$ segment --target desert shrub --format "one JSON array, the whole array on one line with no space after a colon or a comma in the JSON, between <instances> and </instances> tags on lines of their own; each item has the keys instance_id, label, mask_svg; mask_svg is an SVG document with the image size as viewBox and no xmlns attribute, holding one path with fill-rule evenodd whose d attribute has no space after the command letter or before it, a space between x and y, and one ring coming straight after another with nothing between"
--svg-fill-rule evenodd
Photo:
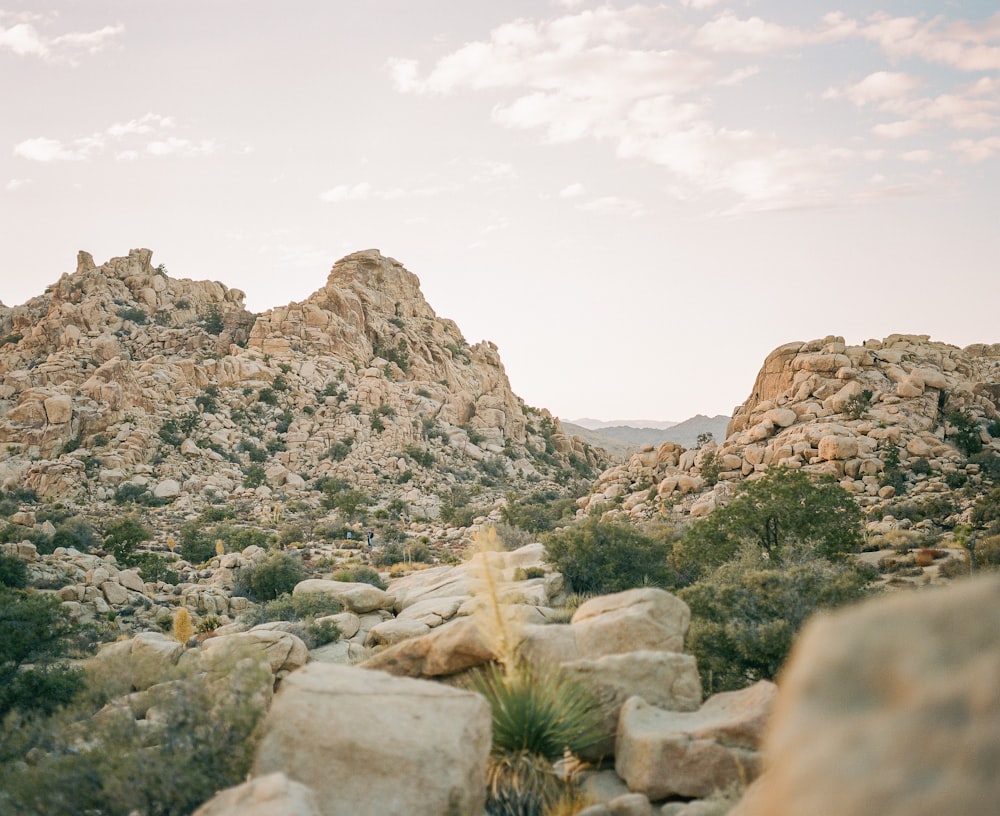
<instances>
[{"instance_id":1,"label":"desert shrub","mask_svg":"<svg viewBox=\"0 0 1000 816\"><path fill-rule=\"evenodd\" d=\"M969 457L969 463L978 465L982 474L991 481L1000 477L1000 456L991 451L984 450Z\"/></svg>"},{"instance_id":2,"label":"desert shrub","mask_svg":"<svg viewBox=\"0 0 1000 816\"><path fill-rule=\"evenodd\" d=\"M674 553L675 563L686 583L705 570L728 562L736 553L744 540L753 541L773 558L780 559L784 548L805 541L814 542L822 556L830 558L858 551L862 542L861 512L852 496L830 477L813 481L807 473L785 468L773 468L760 480L743 482L736 498L708 516L693 523Z\"/></svg>"},{"instance_id":3,"label":"desert shrub","mask_svg":"<svg viewBox=\"0 0 1000 816\"><path fill-rule=\"evenodd\" d=\"M108 677L113 666L90 672L87 687L74 704L41 721L10 720L0 739L0 812L68 816L80 814L187 816L218 790L238 784L247 777L258 738L257 725L264 711L265 688L271 681L269 670L257 661L247 659L226 670L224 684L211 674L196 675L157 685L146 693L148 705L158 713L155 719L135 719L126 704L104 707L110 693L121 691L118 677ZM21 761L26 753L35 757L31 764ZM86 734L86 739L73 738L73 734Z\"/></svg>"},{"instance_id":4,"label":"desert shrub","mask_svg":"<svg viewBox=\"0 0 1000 816\"><path fill-rule=\"evenodd\" d=\"M968 476L962 471L952 471L945 473L944 478L945 484L951 489L956 490L962 488L968 481Z\"/></svg>"},{"instance_id":5,"label":"desert shrub","mask_svg":"<svg viewBox=\"0 0 1000 816\"><path fill-rule=\"evenodd\" d=\"M668 562L669 545L644 534L631 525L605 522L591 517L583 522L545 536L543 540L548 561L560 571L574 592L606 594L644 585L671 587L676 584L677 575Z\"/></svg>"},{"instance_id":6,"label":"desert shrub","mask_svg":"<svg viewBox=\"0 0 1000 816\"><path fill-rule=\"evenodd\" d=\"M137 567L144 580L150 582L161 581L168 584L177 585L180 581L180 576L170 565L166 558L157 553L135 553L130 557L128 565Z\"/></svg>"},{"instance_id":7,"label":"desert shrub","mask_svg":"<svg viewBox=\"0 0 1000 816\"><path fill-rule=\"evenodd\" d=\"M431 452L419 447L415 445L410 445L405 448L406 455L412 459L416 463L424 467L432 467L435 461L435 457Z\"/></svg>"},{"instance_id":8,"label":"desert shrub","mask_svg":"<svg viewBox=\"0 0 1000 816\"><path fill-rule=\"evenodd\" d=\"M305 578L305 572L301 560L287 553L277 552L268 557L264 562L243 568L239 576L246 581L249 589L248 597L257 601L266 601L273 600L286 593L291 593L295 586Z\"/></svg>"},{"instance_id":9,"label":"desert shrub","mask_svg":"<svg viewBox=\"0 0 1000 816\"><path fill-rule=\"evenodd\" d=\"M851 419L856 420L860 419L867 411L870 407L873 396L873 391L865 389L850 397L845 403L843 412Z\"/></svg>"},{"instance_id":10,"label":"desert shrub","mask_svg":"<svg viewBox=\"0 0 1000 816\"><path fill-rule=\"evenodd\" d=\"M27 566L24 561L14 555L0 554L0 587L5 587L15 589L23 589L28 584L28 571Z\"/></svg>"},{"instance_id":11,"label":"desert shrub","mask_svg":"<svg viewBox=\"0 0 1000 816\"><path fill-rule=\"evenodd\" d=\"M218 306L213 304L208 306L200 317L198 323L207 333L217 335L221 333L224 329L224 322L222 312Z\"/></svg>"},{"instance_id":12,"label":"desert shrub","mask_svg":"<svg viewBox=\"0 0 1000 816\"><path fill-rule=\"evenodd\" d=\"M195 399L196 406L203 411L209 413L216 413L218 409L219 388L214 385L208 385Z\"/></svg>"},{"instance_id":13,"label":"desert shrub","mask_svg":"<svg viewBox=\"0 0 1000 816\"><path fill-rule=\"evenodd\" d=\"M957 578L969 575L970 568L968 562L961 558L952 557L945 560L939 567L939 573L942 577L951 578Z\"/></svg>"},{"instance_id":14,"label":"desert shrub","mask_svg":"<svg viewBox=\"0 0 1000 816\"><path fill-rule=\"evenodd\" d=\"M103 544L105 549L110 551L119 564L129 566L139 543L150 540L153 536L153 531L134 516L126 516L111 523L105 528Z\"/></svg>"},{"instance_id":15,"label":"desert shrub","mask_svg":"<svg viewBox=\"0 0 1000 816\"><path fill-rule=\"evenodd\" d=\"M68 609L52 596L31 591L0 586L0 721L11 710L49 712L69 701L82 685L82 676L79 670L70 667L63 661L69 654L81 627L71 620Z\"/></svg>"},{"instance_id":16,"label":"desert shrub","mask_svg":"<svg viewBox=\"0 0 1000 816\"><path fill-rule=\"evenodd\" d=\"M535 541L536 537L524 529L505 523L500 523L494 526L498 536L507 550L514 550L531 543Z\"/></svg>"},{"instance_id":17,"label":"desert shrub","mask_svg":"<svg viewBox=\"0 0 1000 816\"><path fill-rule=\"evenodd\" d=\"M988 529L992 531L1000 529L1000 488L994 488L988 493L980 497L974 505L971 520L976 527Z\"/></svg>"},{"instance_id":18,"label":"desert shrub","mask_svg":"<svg viewBox=\"0 0 1000 816\"><path fill-rule=\"evenodd\" d=\"M243 486L250 488L255 488L265 483L266 479L266 473L264 467L260 464L255 463L248 466L244 472Z\"/></svg>"},{"instance_id":19,"label":"desert shrub","mask_svg":"<svg viewBox=\"0 0 1000 816\"><path fill-rule=\"evenodd\" d=\"M353 438L349 437L345 437L340 440L333 443L327 450L326 456L335 461L342 461L349 455L353 442Z\"/></svg>"},{"instance_id":20,"label":"desert shrub","mask_svg":"<svg viewBox=\"0 0 1000 816\"><path fill-rule=\"evenodd\" d=\"M984 449L980 434L980 427L976 417L968 410L950 410L945 417L951 427L946 436L967 457L978 453Z\"/></svg>"},{"instance_id":21,"label":"desert shrub","mask_svg":"<svg viewBox=\"0 0 1000 816\"><path fill-rule=\"evenodd\" d=\"M923 457L917 459L910 464L910 469L912 473L920 475L930 475L934 472L932 467L927 459Z\"/></svg>"},{"instance_id":22,"label":"desert shrub","mask_svg":"<svg viewBox=\"0 0 1000 816\"><path fill-rule=\"evenodd\" d=\"M362 517L364 508L371 504L371 499L362 491L348 487L346 488L325 490L321 503L322 507L327 510L334 509L339 510L348 520Z\"/></svg>"},{"instance_id":23,"label":"desert shrub","mask_svg":"<svg viewBox=\"0 0 1000 816\"><path fill-rule=\"evenodd\" d=\"M96 535L92 526L86 521L79 517L72 517L65 520L56 527L56 531L52 538L52 547L61 547L74 548L81 552L89 552L96 543Z\"/></svg>"},{"instance_id":24,"label":"desert shrub","mask_svg":"<svg viewBox=\"0 0 1000 816\"><path fill-rule=\"evenodd\" d=\"M493 751L500 754L527 752L551 761L561 757L566 749L576 753L596 742L602 735L603 716L600 705L588 688L576 682L557 666L535 666L525 663L519 663L511 668L493 664L471 675L466 682L466 687L483 695L491 706L493 726Z\"/></svg>"},{"instance_id":25,"label":"desert shrub","mask_svg":"<svg viewBox=\"0 0 1000 816\"><path fill-rule=\"evenodd\" d=\"M713 486L718 483L721 470L721 462L719 457L717 451L713 450L704 454L699 461L699 468L701 476L707 486Z\"/></svg>"},{"instance_id":26,"label":"desert shrub","mask_svg":"<svg viewBox=\"0 0 1000 816\"><path fill-rule=\"evenodd\" d=\"M976 540L974 548L974 561L976 569L995 569L1000 567L1000 535L989 535Z\"/></svg>"},{"instance_id":27,"label":"desert shrub","mask_svg":"<svg viewBox=\"0 0 1000 816\"><path fill-rule=\"evenodd\" d=\"M289 524L283 526L280 530L278 536L279 545L286 546L293 543L300 543L305 541L306 535L300 524Z\"/></svg>"},{"instance_id":28,"label":"desert shrub","mask_svg":"<svg viewBox=\"0 0 1000 816\"><path fill-rule=\"evenodd\" d=\"M742 688L760 679L773 679L786 659L795 635L809 616L818 609L838 606L859 600L867 594L872 573L850 565L815 559L777 569L763 557L761 549L751 544L736 558L721 566L677 594L690 606L692 618L685 649L695 656L706 695L722 691Z\"/></svg>"},{"instance_id":29,"label":"desert shrub","mask_svg":"<svg viewBox=\"0 0 1000 816\"><path fill-rule=\"evenodd\" d=\"M909 519L915 523L928 519L940 525L946 523L947 518L958 511L952 498L945 494L934 494L915 499L894 504L889 508L889 512L898 519Z\"/></svg>"},{"instance_id":30,"label":"desert shrub","mask_svg":"<svg viewBox=\"0 0 1000 816\"><path fill-rule=\"evenodd\" d=\"M352 583L367 583L379 589L385 590L387 586L377 570L365 565L358 565L360 566L347 567L340 569L331 576L333 580Z\"/></svg>"},{"instance_id":31,"label":"desert shrub","mask_svg":"<svg viewBox=\"0 0 1000 816\"><path fill-rule=\"evenodd\" d=\"M286 593L274 599L252 607L241 616L241 621L250 626L276 621L303 621L336 614L343 611L343 605L329 594L323 593L303 593L296 595Z\"/></svg>"},{"instance_id":32,"label":"desert shrub","mask_svg":"<svg viewBox=\"0 0 1000 816\"><path fill-rule=\"evenodd\" d=\"M118 310L118 316L124 321L132 321L138 325L142 325L146 323L148 319L147 313L142 309L138 307L123 307Z\"/></svg>"},{"instance_id":33,"label":"desert shrub","mask_svg":"<svg viewBox=\"0 0 1000 816\"><path fill-rule=\"evenodd\" d=\"M575 499L559 495L554 491L539 491L522 498L511 492L507 494L505 506L501 508L501 517L504 523L535 534L552 530L559 526L563 526L573 521L576 509Z\"/></svg>"},{"instance_id":34,"label":"desert shrub","mask_svg":"<svg viewBox=\"0 0 1000 816\"><path fill-rule=\"evenodd\" d=\"M490 816L554 816L564 801L571 800L572 808L563 811L568 814L576 814L589 802L574 801L575 784L557 774L549 760L527 751L519 751L513 753L499 754L492 757L488 768L486 813Z\"/></svg>"}]
</instances>

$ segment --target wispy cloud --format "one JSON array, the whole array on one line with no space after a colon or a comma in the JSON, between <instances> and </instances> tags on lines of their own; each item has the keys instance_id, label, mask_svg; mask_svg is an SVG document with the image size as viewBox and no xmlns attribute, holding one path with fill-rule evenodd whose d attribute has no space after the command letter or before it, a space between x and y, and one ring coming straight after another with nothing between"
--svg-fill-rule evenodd
<instances>
[{"instance_id":1,"label":"wispy cloud","mask_svg":"<svg viewBox=\"0 0 1000 816\"><path fill-rule=\"evenodd\" d=\"M29 138L14 145L13 156L36 162L85 161L112 149L114 158L121 161L133 161L143 157L194 157L210 155L220 150L220 145L213 139L194 140L169 133L178 126L172 117L148 112L141 117L113 124L101 131L85 136L63 141L45 136Z\"/></svg>"},{"instance_id":2,"label":"wispy cloud","mask_svg":"<svg viewBox=\"0 0 1000 816\"><path fill-rule=\"evenodd\" d=\"M120 23L104 26L96 30L85 32L75 31L54 35L39 29L51 27L52 20L49 16L38 14L8 14L0 15L0 50L7 50L18 56L33 57L56 63L77 64L81 56L95 54L111 46L125 31L125 27Z\"/></svg>"},{"instance_id":3,"label":"wispy cloud","mask_svg":"<svg viewBox=\"0 0 1000 816\"><path fill-rule=\"evenodd\" d=\"M545 19L518 19L494 28L484 39L468 42L424 68L417 60L398 58L387 62L388 75L398 92L433 97L463 90L496 95L490 118L501 127L537 131L548 144L588 140L607 143L618 157L642 160L662 168L672 178L665 188L684 199L724 192L739 199L727 212L781 208L828 206L871 188L862 175L867 164L889 159L877 149L887 140L903 140L919 134L934 134L938 145L948 144L948 133L977 130L980 139L951 140L952 153L972 162L991 158L997 153L993 138L1000 125L1000 79L986 76L968 84L947 71L988 71L1000 67L1000 12L982 23L876 15L858 20L838 11L824 14L811 25L794 25L762 15L744 17L709 0L683 0L676 5L618 7L610 3L585 11L565 2L567 10ZM873 52L893 65L807 93L799 105L813 108L817 123L837 118L835 127L806 129L784 127L786 119L774 117L765 131L735 105L722 103L723 90L770 71L776 61L823 59L823 49L847 41L874 46ZM910 163L942 162L950 152L921 146L893 154ZM853 119L846 119L831 106L846 102L859 111ZM788 109L793 101L775 96L775 109ZM890 178L880 189L895 189ZM894 64L906 58L906 71Z\"/></svg>"},{"instance_id":4,"label":"wispy cloud","mask_svg":"<svg viewBox=\"0 0 1000 816\"><path fill-rule=\"evenodd\" d=\"M12 178L4 186L5 191L15 191L32 183L32 179L22 178Z\"/></svg>"},{"instance_id":5,"label":"wispy cloud","mask_svg":"<svg viewBox=\"0 0 1000 816\"><path fill-rule=\"evenodd\" d=\"M458 189L457 185L428 186L409 188L397 187L379 188L368 182L360 182L352 185L348 184L337 185L319 194L320 199L329 203L342 203L354 201L377 200L396 200L408 198L423 198L435 196Z\"/></svg>"}]
</instances>

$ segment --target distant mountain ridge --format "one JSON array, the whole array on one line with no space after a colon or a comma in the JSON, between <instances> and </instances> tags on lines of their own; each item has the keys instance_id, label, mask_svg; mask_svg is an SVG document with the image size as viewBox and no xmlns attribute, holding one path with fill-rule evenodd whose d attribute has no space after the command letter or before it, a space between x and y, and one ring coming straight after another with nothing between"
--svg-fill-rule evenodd
<instances>
[{"instance_id":1,"label":"distant mountain ridge","mask_svg":"<svg viewBox=\"0 0 1000 816\"><path fill-rule=\"evenodd\" d=\"M668 441L690 448L695 447L699 436L705 433L711 434L718 441L724 440L730 417L722 415L711 417L699 414L682 422L659 422L647 421L645 426L615 423L601 423L601 427L593 428L572 421L560 420L566 433L580 437L590 445L602 448L614 457L624 457L646 445L657 446ZM583 420L598 424L599 420Z\"/></svg>"},{"instance_id":2,"label":"distant mountain ridge","mask_svg":"<svg viewBox=\"0 0 1000 816\"><path fill-rule=\"evenodd\" d=\"M606 421L589 418L581 418L569 420L561 420L589 430L599 430L609 428L625 427L643 429L655 429L664 430L675 426L680 423L673 421L643 420L614 420Z\"/></svg>"}]
</instances>

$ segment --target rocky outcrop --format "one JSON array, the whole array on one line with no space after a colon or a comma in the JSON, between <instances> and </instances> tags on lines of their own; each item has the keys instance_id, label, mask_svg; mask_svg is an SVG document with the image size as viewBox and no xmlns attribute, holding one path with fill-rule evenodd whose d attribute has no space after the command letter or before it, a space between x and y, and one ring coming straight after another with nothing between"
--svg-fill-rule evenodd
<instances>
[{"instance_id":1,"label":"rocky outcrop","mask_svg":"<svg viewBox=\"0 0 1000 816\"><path fill-rule=\"evenodd\" d=\"M1000 586L996 576L957 583L946 589L897 595L817 619L805 628L780 680L780 690L764 747L767 769L732 816L782 816L809 813L848 816L877 813L887 816L927 816L943 813L991 814L1000 798L1000 786L995 771L1000 745Z\"/></svg>"},{"instance_id":2,"label":"rocky outcrop","mask_svg":"<svg viewBox=\"0 0 1000 816\"><path fill-rule=\"evenodd\" d=\"M988 432L1000 415L1000 345L975 345L962 349L918 335L895 335L850 347L839 337L783 345L767 356L747 400L735 410L724 440L688 450L671 443L642 449L623 464L603 472L581 505L581 512L603 509L638 520L668 513L680 517L705 515L730 499L741 480L757 478L770 467L782 466L833 477L864 506L877 508L891 501L897 489L887 482L903 480L903 487L913 495L951 493L947 476L976 483L980 472L959 445L951 416L957 411L970 420L986 452L1000 453L1000 441ZM896 468L899 478L887 480L887 468Z\"/></svg>"},{"instance_id":3,"label":"rocky outcrop","mask_svg":"<svg viewBox=\"0 0 1000 816\"><path fill-rule=\"evenodd\" d=\"M251 504L251 514L267 515L276 501L319 505L318 485L331 480L362 491L366 499L384 507L393 502L411 519L433 521L465 481L478 485L481 516L496 510L508 489L529 483L552 486L605 461L583 441L570 439L549 413L529 408L512 391L495 346L487 342L470 345L452 321L438 317L422 297L417 277L375 249L351 255L335 264L325 285L304 301L253 315L243 307L244 293L217 282L176 279L154 263L149 249L138 249L100 265L81 252L75 269L26 304L3 311L0 338L0 489L26 489L101 517L123 494L191 513L220 495Z\"/></svg>"}]
</instances>

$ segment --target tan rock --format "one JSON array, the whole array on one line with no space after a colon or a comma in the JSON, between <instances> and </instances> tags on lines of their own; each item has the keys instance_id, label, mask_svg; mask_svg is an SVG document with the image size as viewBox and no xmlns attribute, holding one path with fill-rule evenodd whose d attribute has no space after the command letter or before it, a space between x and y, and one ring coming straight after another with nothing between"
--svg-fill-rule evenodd
<instances>
[{"instance_id":1,"label":"tan rock","mask_svg":"<svg viewBox=\"0 0 1000 816\"><path fill-rule=\"evenodd\" d=\"M363 812L420 816L440 816L445 813L482 814L485 798L485 777L490 748L491 712L482 696L436 683L393 676L361 668L316 663L286 677L266 717L253 772L258 775L282 771L314 790L323 816L356 816L363 802Z\"/></svg>"},{"instance_id":2,"label":"tan rock","mask_svg":"<svg viewBox=\"0 0 1000 816\"><path fill-rule=\"evenodd\" d=\"M938 816L943 813L991 814L1000 798L1000 784L995 761L1000 752L1000 579L992 576L958 583L943 589L894 595L813 620L801 634L782 679L781 689L765 746L769 769L736 812L743 816L787 816L816 813L828 816Z\"/></svg>"},{"instance_id":3,"label":"tan rock","mask_svg":"<svg viewBox=\"0 0 1000 816\"><path fill-rule=\"evenodd\" d=\"M382 670L399 676L414 677L435 677L452 675L494 659L493 649L483 636L473 618L464 617L455 619L432 630L426 635L405 640L375 654L362 664L367 668Z\"/></svg>"},{"instance_id":4,"label":"tan rock","mask_svg":"<svg viewBox=\"0 0 1000 816\"><path fill-rule=\"evenodd\" d=\"M259 653L267 662L272 673L276 675L293 671L305 665L308 659L308 649L303 641L291 633L280 631L255 628L247 632L221 635L204 641L202 648L214 664L224 663L227 659L234 661L247 654Z\"/></svg>"},{"instance_id":5,"label":"tan rock","mask_svg":"<svg viewBox=\"0 0 1000 816\"><path fill-rule=\"evenodd\" d=\"M759 747L776 691L773 683L761 681L744 690L713 695L697 712L669 712L653 707L637 696L628 700L622 709L616 742L615 770L632 791L643 793L653 801L671 796L703 797L732 785L754 779L760 771Z\"/></svg>"},{"instance_id":6,"label":"tan rock","mask_svg":"<svg viewBox=\"0 0 1000 816\"><path fill-rule=\"evenodd\" d=\"M858 455L858 440L852 436L826 436L819 440L818 452L819 458L827 461L852 459Z\"/></svg>"},{"instance_id":7,"label":"tan rock","mask_svg":"<svg viewBox=\"0 0 1000 816\"><path fill-rule=\"evenodd\" d=\"M44 400L44 406L47 422L53 425L69 423L72 420L73 410L72 398L67 395L55 395Z\"/></svg>"},{"instance_id":8,"label":"tan rock","mask_svg":"<svg viewBox=\"0 0 1000 816\"><path fill-rule=\"evenodd\" d=\"M345 582L321 579L308 579L297 584L293 590L293 595L320 593L327 595L342 603L347 611L358 613L365 613L381 609L391 609L395 602L394 597L386 592L366 583Z\"/></svg>"},{"instance_id":9,"label":"tan rock","mask_svg":"<svg viewBox=\"0 0 1000 816\"><path fill-rule=\"evenodd\" d=\"M322 812L312 790L307 786L289 779L283 772L278 771L255 778L235 787L222 790L195 811L193 816L321 816Z\"/></svg>"},{"instance_id":10,"label":"tan rock","mask_svg":"<svg viewBox=\"0 0 1000 816\"><path fill-rule=\"evenodd\" d=\"M595 659L566 662L561 665L567 674L591 690L599 701L605 717L605 738L582 753L583 759L598 759L612 756L614 752L614 740L621 708L630 697L639 696L658 708L679 711L694 711L700 707L702 700L702 688L694 657L677 653L653 651L635 651L622 654L608 655Z\"/></svg>"}]
</instances>

